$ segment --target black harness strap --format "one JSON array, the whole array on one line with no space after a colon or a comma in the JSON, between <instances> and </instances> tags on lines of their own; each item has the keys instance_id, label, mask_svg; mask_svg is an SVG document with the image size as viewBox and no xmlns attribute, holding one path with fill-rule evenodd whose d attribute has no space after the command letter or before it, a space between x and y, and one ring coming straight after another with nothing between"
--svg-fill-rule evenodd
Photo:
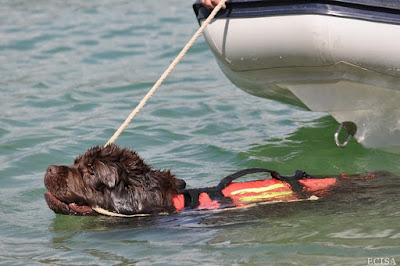
<instances>
[{"instance_id":1,"label":"black harness strap","mask_svg":"<svg viewBox=\"0 0 400 266\"><path fill-rule=\"evenodd\" d=\"M221 190L216 187L207 187L209 188L188 189L184 189L179 191L179 194L183 194L185 199L184 207L187 208L196 208L200 205L199 198L200 194L204 192L205 193L207 193L211 200L215 200L219 202L220 204L224 205L228 205L232 204L232 202L231 198L227 197L224 196Z\"/></svg>"},{"instance_id":2,"label":"black harness strap","mask_svg":"<svg viewBox=\"0 0 400 266\"><path fill-rule=\"evenodd\" d=\"M306 174L306 172L301 170L296 170L294 175L290 177L280 176L276 179L278 179L289 184L290 185L292 189L300 199L304 199L309 197L305 191L304 186L299 180L302 179L310 177Z\"/></svg>"},{"instance_id":3,"label":"black harness strap","mask_svg":"<svg viewBox=\"0 0 400 266\"><path fill-rule=\"evenodd\" d=\"M199 206L199 201L200 189L186 189L179 191L179 194L183 194L184 196L185 201L184 202L184 207L187 208L197 208L195 207Z\"/></svg>"},{"instance_id":4,"label":"black harness strap","mask_svg":"<svg viewBox=\"0 0 400 266\"><path fill-rule=\"evenodd\" d=\"M220 190L217 186L215 187L204 188L202 191L208 194L211 200L213 200L218 201L221 205L228 206L232 204L233 203L231 198L229 197L225 197L224 193L223 195L221 188Z\"/></svg>"}]
</instances>

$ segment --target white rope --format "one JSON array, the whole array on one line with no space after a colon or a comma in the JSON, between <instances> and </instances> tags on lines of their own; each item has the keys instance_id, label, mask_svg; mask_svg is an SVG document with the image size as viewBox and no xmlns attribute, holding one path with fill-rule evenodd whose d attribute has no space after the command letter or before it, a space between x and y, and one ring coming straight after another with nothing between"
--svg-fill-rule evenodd
<instances>
[{"instance_id":1,"label":"white rope","mask_svg":"<svg viewBox=\"0 0 400 266\"><path fill-rule=\"evenodd\" d=\"M138 217L142 217L153 216L150 214L135 214L129 215L117 213L111 212L102 208L98 207L93 207L92 209L98 213L106 216L115 217L133 218ZM160 213L157 215L168 215L168 213Z\"/></svg>"},{"instance_id":2,"label":"white rope","mask_svg":"<svg viewBox=\"0 0 400 266\"><path fill-rule=\"evenodd\" d=\"M114 142L128 125L134 117L142 108L151 97L154 93L161 85L162 83L180 61L203 31L205 28L211 21L215 16L224 4L225 4L226 0L221 0L219 4L216 6L208 17L186 45L185 46L174 60L167 69L161 76L151 89L145 96L114 134L107 142L104 147Z\"/></svg>"}]
</instances>

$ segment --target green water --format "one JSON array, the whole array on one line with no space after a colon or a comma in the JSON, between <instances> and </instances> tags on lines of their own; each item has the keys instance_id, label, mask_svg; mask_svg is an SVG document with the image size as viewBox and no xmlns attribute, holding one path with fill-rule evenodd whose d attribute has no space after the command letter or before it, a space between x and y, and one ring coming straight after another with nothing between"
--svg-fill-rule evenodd
<instances>
[{"instance_id":1,"label":"green water","mask_svg":"<svg viewBox=\"0 0 400 266\"><path fill-rule=\"evenodd\" d=\"M71 164L74 158L91 146L104 144L159 77L198 27L191 8L192 2L187 0L107 1L1 1L0 17L0 264L30 264L111 265L139 264L180 265L194 264L321 265L367 265L370 258L388 258L400 265L400 213L398 205L399 177L389 174L359 187L349 187L336 197L325 201L292 203L221 212L190 212L161 217L133 219L112 219L105 217L80 217L56 216L47 206L44 200L43 176L48 164ZM192 187L215 185L225 175L247 167L267 167L288 175L298 168L313 174L336 174L383 170L400 174L400 155L377 150L367 150L354 141L342 150L334 146L333 135L337 125L333 119L323 114L297 110L282 104L248 95L236 88L223 76L204 41L200 39L150 101L118 139L117 144L134 149L155 168L169 168Z\"/></svg>"}]
</instances>

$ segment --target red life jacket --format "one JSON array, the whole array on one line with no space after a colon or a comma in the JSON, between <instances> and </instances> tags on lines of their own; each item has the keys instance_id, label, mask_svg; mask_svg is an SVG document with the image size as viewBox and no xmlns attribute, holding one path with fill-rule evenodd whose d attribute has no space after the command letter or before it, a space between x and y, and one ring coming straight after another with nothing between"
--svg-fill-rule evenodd
<instances>
[{"instance_id":1,"label":"red life jacket","mask_svg":"<svg viewBox=\"0 0 400 266\"><path fill-rule=\"evenodd\" d=\"M320 177L322 176L309 176L303 171L296 171L295 175L291 177L286 177L280 176L277 172L258 168L253 168L238 172L223 179L218 186L209 188L191 189L187 189L174 196L173 203L177 211L187 208L206 209L214 209L224 207L239 207L253 203L269 201L291 201L309 198L311 196L324 197L328 194L330 189L341 179L369 179L375 176L372 174L351 176L347 175ZM233 180L247 174L257 172L269 172L273 178L242 182L232 182Z\"/></svg>"}]
</instances>

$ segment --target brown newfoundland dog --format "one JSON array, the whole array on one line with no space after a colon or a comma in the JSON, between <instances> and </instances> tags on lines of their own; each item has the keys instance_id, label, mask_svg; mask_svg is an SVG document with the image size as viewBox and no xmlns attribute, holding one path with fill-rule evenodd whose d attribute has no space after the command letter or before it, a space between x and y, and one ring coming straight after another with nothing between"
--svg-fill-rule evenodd
<instances>
[{"instance_id":1,"label":"brown newfoundland dog","mask_svg":"<svg viewBox=\"0 0 400 266\"><path fill-rule=\"evenodd\" d=\"M82 155L76 158L73 165L69 166L59 165L50 165L47 169L44 179L45 186L48 190L45 194L45 198L50 208L56 213L72 215L96 215L92 208L96 206L114 213L130 214L142 213L146 214L162 212L171 212L175 210L172 198L177 194L179 189L184 189L185 181L176 178L168 171L154 170L148 165L134 152L128 149L122 149L118 146L113 144L106 147L94 147L88 150Z\"/></svg>"},{"instance_id":2,"label":"brown newfoundland dog","mask_svg":"<svg viewBox=\"0 0 400 266\"><path fill-rule=\"evenodd\" d=\"M71 215L95 215L99 213L116 216L146 214L169 213L186 209L211 209L227 207L239 207L250 206L254 203L293 201L317 199L329 196L341 184L345 182L371 179L376 177L372 174L350 176L346 175L330 176L311 176L299 170L291 177L280 176L277 172L261 168L252 168L243 170L226 177L215 187L192 189L185 189L186 183L172 175L169 170L162 171L153 169L148 165L134 152L126 148L121 148L114 144L103 147L94 147L75 159L74 164L70 166L52 165L48 167L44 179L45 186L49 190L44 194L48 205L55 213ZM245 174L265 172L270 174L272 178L242 182L231 182ZM345 186L354 188L353 185Z\"/></svg>"}]
</instances>

